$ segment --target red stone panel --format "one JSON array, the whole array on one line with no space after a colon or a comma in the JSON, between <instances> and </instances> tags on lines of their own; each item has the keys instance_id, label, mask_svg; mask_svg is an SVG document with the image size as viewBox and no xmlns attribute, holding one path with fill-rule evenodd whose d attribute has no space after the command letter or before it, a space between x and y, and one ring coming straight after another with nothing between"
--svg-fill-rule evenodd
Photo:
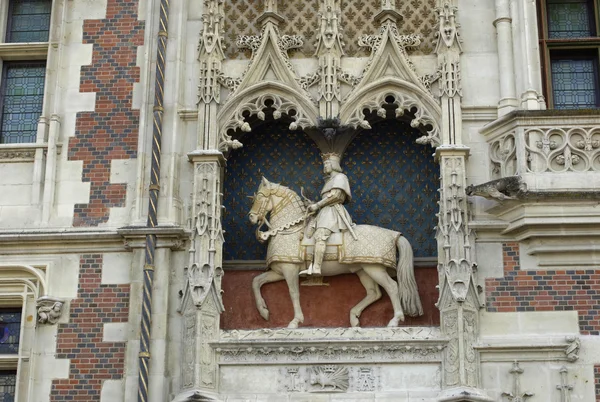
<instances>
[{"instance_id":1,"label":"red stone panel","mask_svg":"<svg viewBox=\"0 0 600 402\"><path fill-rule=\"evenodd\" d=\"M82 181L91 183L89 204L75 204L73 226L96 226L107 221L109 217L109 208L123 206L125 201L125 184L110 184L111 161L117 159L130 159L136 157L139 125L139 110L132 110L132 96L133 84L139 81L139 69L136 65L137 48L143 44L144 23L138 20L137 12L140 0L108 0L106 18L101 20L85 20L83 26L83 44L93 44L93 55L91 65L81 67L80 92L92 92L96 94L95 110L91 112L82 112L77 115L75 136L69 139L68 152L69 160L83 161Z\"/></svg>"},{"instance_id":2,"label":"red stone panel","mask_svg":"<svg viewBox=\"0 0 600 402\"><path fill-rule=\"evenodd\" d=\"M102 384L105 380L118 380L123 378L126 344L103 342L103 324L108 323L117 323L126 322L129 314L130 285L101 285L102 255L98 254L81 255L80 264L78 297L71 302L69 312L69 323L58 326L56 357L60 359L70 359L69 379L53 380L50 398L51 402L74 401L88 402L100 400Z\"/></svg>"},{"instance_id":3,"label":"red stone panel","mask_svg":"<svg viewBox=\"0 0 600 402\"><path fill-rule=\"evenodd\" d=\"M293 310L287 286L284 281L263 285L262 293L270 312L270 320L266 321L258 314L252 293L252 279L263 271L226 271L223 281L225 311L221 317L221 329L253 329L286 327L293 317ZM349 310L365 297L365 291L356 275L348 274L323 279L330 286L300 286L301 303L305 319L303 327L349 327ZM438 279L436 268L417 268L415 271L425 315L418 318L407 318L403 325L418 326L439 326L439 311L434 305L438 297L437 283ZM382 289L383 297L364 311L361 317L361 327L384 327L394 314L389 298Z\"/></svg>"},{"instance_id":4,"label":"red stone panel","mask_svg":"<svg viewBox=\"0 0 600 402\"><path fill-rule=\"evenodd\" d=\"M520 264L520 251L518 243L508 243L503 245L504 278L486 279L486 287L487 309L492 312L539 311L555 311L576 310L579 315L580 333L586 335L600 335L600 319L598 315L600 308L600 270L556 270L522 271Z\"/></svg>"}]
</instances>

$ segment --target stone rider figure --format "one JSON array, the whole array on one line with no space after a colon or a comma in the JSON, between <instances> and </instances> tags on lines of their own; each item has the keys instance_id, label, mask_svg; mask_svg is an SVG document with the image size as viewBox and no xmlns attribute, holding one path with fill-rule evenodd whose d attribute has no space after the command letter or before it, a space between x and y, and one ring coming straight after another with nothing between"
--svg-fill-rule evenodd
<instances>
[{"instance_id":1,"label":"stone rider figure","mask_svg":"<svg viewBox=\"0 0 600 402\"><path fill-rule=\"evenodd\" d=\"M315 242L313 263L309 266L308 270L301 271L300 274L317 275L321 275L321 267L325 254L327 241L332 233L338 232L349 231L355 240L358 240L354 232L351 218L344 205L351 200L351 192L349 182L347 177L342 171L340 164L340 155L334 153L322 154L324 166L325 180L325 184L321 192L321 200L308 206L308 213L317 213L315 226L316 228L314 235Z\"/></svg>"}]
</instances>

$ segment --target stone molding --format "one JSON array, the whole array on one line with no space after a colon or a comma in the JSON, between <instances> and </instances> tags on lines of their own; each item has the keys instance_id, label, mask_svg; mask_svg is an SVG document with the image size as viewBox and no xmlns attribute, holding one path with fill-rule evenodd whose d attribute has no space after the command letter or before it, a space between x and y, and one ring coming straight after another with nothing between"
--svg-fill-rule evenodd
<instances>
[{"instance_id":1,"label":"stone molding","mask_svg":"<svg viewBox=\"0 0 600 402\"><path fill-rule=\"evenodd\" d=\"M438 327L406 327L402 328L337 328L293 329L233 331L222 331L219 341L211 343L211 347L217 352L219 364L224 365L249 364L287 364L370 363L394 362L398 363L421 362L441 362L442 354L448 340L442 336Z\"/></svg>"},{"instance_id":2,"label":"stone molding","mask_svg":"<svg viewBox=\"0 0 600 402\"><path fill-rule=\"evenodd\" d=\"M581 346L580 339L576 336L571 335L561 338L556 337L550 338L546 337L542 338L520 338L511 340L504 337L496 339L488 338L481 339L479 343L473 347L480 352L482 362L513 362L517 356L520 362L537 362L550 361L555 362L559 361L573 363L579 359L579 353Z\"/></svg>"}]
</instances>

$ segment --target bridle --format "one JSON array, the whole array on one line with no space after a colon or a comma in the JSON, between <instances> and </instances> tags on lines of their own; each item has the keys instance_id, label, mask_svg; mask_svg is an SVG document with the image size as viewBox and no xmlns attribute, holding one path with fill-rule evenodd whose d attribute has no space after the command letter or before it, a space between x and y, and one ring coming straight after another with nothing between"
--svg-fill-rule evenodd
<instances>
[{"instance_id":1,"label":"bridle","mask_svg":"<svg viewBox=\"0 0 600 402\"><path fill-rule=\"evenodd\" d=\"M303 228L301 226L295 230L290 231L289 229L305 220L306 216L299 218L279 227L272 229L272 227L266 216L267 212L270 211L272 215L275 215L284 209L288 205L293 202L290 194L286 194L280 202L276 205L274 205L272 197L273 194L277 195L280 186L279 184L276 188L268 187L268 192L266 195L260 188L254 197L255 203L259 194L263 198L260 202L258 208L252 208L248 215L252 214L257 215L258 219L255 235L260 242L268 241L269 237L277 235L278 233L285 234L295 233ZM269 230L262 232L260 230L264 224Z\"/></svg>"}]
</instances>

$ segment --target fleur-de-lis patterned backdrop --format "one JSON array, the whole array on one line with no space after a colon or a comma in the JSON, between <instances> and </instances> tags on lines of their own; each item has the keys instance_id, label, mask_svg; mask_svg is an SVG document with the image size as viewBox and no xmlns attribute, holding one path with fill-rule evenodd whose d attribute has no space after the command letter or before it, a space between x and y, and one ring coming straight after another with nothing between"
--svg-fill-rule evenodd
<instances>
[{"instance_id":1,"label":"fleur-de-lis patterned backdrop","mask_svg":"<svg viewBox=\"0 0 600 402\"><path fill-rule=\"evenodd\" d=\"M365 130L355 138L348 148L342 160L342 166L350 181L353 198L347 207L355 223L376 225L403 232L413 246L416 257L429 257L437 255L434 231L438 201L437 184L438 169L431 155L431 148L416 144L415 140L420 134L405 123L394 121L385 121L374 125L372 130ZM225 231L224 260L258 260L266 258L266 246L258 243L247 217L252 202L246 196L253 195L259 187L262 176L273 182L283 184L299 193L302 186L305 190L305 195L314 200L318 200L323 181L322 165L318 148L308 136L300 131L289 131L284 123L269 123L252 131L242 139L244 147L233 152L228 158L224 186L224 203L226 210L222 221Z\"/></svg>"},{"instance_id":2,"label":"fleur-de-lis patterned backdrop","mask_svg":"<svg viewBox=\"0 0 600 402\"><path fill-rule=\"evenodd\" d=\"M406 123L388 120L373 125L373 129L362 131L348 147L343 158L342 166L350 181L354 199L346 206L355 223L376 225L402 232L412 245L416 257L432 257L437 255L437 248L434 229L437 222L436 214L438 197L439 169L432 156L432 149L428 146L419 145L414 142L421 134Z\"/></svg>"},{"instance_id":3,"label":"fleur-de-lis patterned backdrop","mask_svg":"<svg viewBox=\"0 0 600 402\"><path fill-rule=\"evenodd\" d=\"M223 217L223 225L225 232L224 259L249 260L257 260L264 259L266 255L266 245L259 244L254 235L255 227L250 224L247 215L253 202L247 198L257 192L262 176L272 182L282 184L299 193L302 186L313 195L322 183L322 165L318 148L308 136L301 131L290 131L285 123L268 123L255 129L241 139L243 147L232 152L227 161L224 185L224 199L225 213Z\"/></svg>"}]
</instances>

